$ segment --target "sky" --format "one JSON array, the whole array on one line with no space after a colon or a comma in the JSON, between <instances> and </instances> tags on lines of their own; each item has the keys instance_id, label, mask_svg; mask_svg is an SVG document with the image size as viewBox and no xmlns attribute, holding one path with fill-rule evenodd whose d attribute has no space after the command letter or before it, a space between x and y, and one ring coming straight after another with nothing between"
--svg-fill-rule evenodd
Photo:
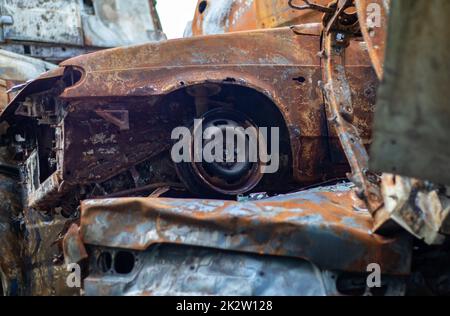
<instances>
[{"instance_id":1,"label":"sky","mask_svg":"<svg viewBox=\"0 0 450 316\"><path fill-rule=\"evenodd\" d=\"M169 39L178 38L182 37L187 24L187 23L193 19L196 6L198 0L157 0L157 10L162 24L163 30Z\"/></svg>"}]
</instances>

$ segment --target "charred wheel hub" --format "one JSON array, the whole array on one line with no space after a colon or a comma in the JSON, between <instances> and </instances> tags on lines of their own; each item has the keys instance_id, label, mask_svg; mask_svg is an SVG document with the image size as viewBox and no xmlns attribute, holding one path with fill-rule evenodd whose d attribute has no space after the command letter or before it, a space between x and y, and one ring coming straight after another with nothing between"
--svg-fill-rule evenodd
<instances>
[{"instance_id":1,"label":"charred wheel hub","mask_svg":"<svg viewBox=\"0 0 450 316\"><path fill-rule=\"evenodd\" d=\"M259 159L251 159L250 151L250 147L252 140L250 135L254 135L253 142L257 137L257 127L255 123L243 113L229 109L215 109L204 114L202 118L202 124L192 128L193 134L203 135L202 140L202 150L208 146L213 149L211 151L214 157L222 157L209 163L204 156L201 162L196 162L194 158L195 142L193 137L191 145L191 162L178 164L177 169L180 176L190 190L195 193L204 194L212 192L227 195L235 195L247 192L254 188L262 178L261 165ZM215 152L214 143L221 139L222 145L219 152ZM228 137L232 132L235 137ZM262 140L259 138L260 146Z\"/></svg>"}]
</instances>

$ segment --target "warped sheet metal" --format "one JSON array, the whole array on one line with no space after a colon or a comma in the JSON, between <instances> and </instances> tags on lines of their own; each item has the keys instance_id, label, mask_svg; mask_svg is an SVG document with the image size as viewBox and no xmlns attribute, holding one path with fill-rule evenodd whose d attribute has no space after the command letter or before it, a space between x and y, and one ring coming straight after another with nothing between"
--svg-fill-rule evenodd
<instances>
[{"instance_id":1,"label":"warped sheet metal","mask_svg":"<svg viewBox=\"0 0 450 316\"><path fill-rule=\"evenodd\" d=\"M379 263L386 274L400 275L409 273L411 256L410 237L387 238L371 233L372 219L367 211L355 208L353 192L348 185L337 186L306 191L253 202L241 202L214 200L188 200L157 198L132 198L89 200L83 202L80 233L82 241L89 245L144 251L153 245L162 244L188 245L257 254L299 258L310 261L322 269L355 272L365 272L370 263Z\"/></svg>"}]
</instances>

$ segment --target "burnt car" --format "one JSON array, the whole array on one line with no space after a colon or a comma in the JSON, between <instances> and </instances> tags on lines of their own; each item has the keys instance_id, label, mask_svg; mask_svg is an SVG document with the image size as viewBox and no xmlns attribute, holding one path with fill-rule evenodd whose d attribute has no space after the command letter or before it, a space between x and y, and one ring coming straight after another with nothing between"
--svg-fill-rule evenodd
<instances>
[{"instance_id":1,"label":"burnt car","mask_svg":"<svg viewBox=\"0 0 450 316\"><path fill-rule=\"evenodd\" d=\"M283 28L200 37L108 50L71 59L28 84L1 114L1 120L10 124L9 132L5 138L16 151L16 157L25 163L27 182L27 202L30 207L49 207L68 194L72 196L84 186L87 193L97 190L101 196L150 185L156 181L148 172L149 161L158 157L162 160L172 144L171 131L177 126L191 126L194 119L205 117L205 126L210 120L228 118L229 124L245 127L247 123L266 127L278 127L280 131L281 172L287 175L281 182L281 188L289 189L289 184L304 185L344 177L348 167L336 136L329 127L320 86L322 74L321 61L317 54L321 51L320 24L317 29ZM357 103L354 121L365 143L370 144L370 130L377 80L363 43L355 41L349 47L345 65L352 89L351 93ZM177 174L170 167L165 182L188 182L193 193L201 193L202 190L234 195L249 192L257 186L262 174L260 168L244 168L238 176L228 182L226 170L211 175L201 166L183 166ZM220 114L210 115L209 111L221 110ZM232 113L240 113L240 120ZM195 167L198 172L189 172Z\"/></svg>"},{"instance_id":2,"label":"burnt car","mask_svg":"<svg viewBox=\"0 0 450 316\"><path fill-rule=\"evenodd\" d=\"M188 25L185 31L185 37L204 35L209 35L248 30L280 27L301 24L316 23L321 20L322 13L314 10L307 10L299 11L287 5L287 1L283 0L264 1L246 0L199 0L197 6L193 20ZM313 1L319 5L325 6L332 2L328 0Z\"/></svg>"},{"instance_id":3,"label":"burnt car","mask_svg":"<svg viewBox=\"0 0 450 316\"><path fill-rule=\"evenodd\" d=\"M81 226L73 225L65 237L64 244L65 257L68 263L88 261L89 275L84 280L84 294L93 296L104 295L230 295L253 296L304 295L322 296L349 295L405 295L407 278L411 272L412 240L406 232L387 237L371 232L373 220L369 212L362 206L356 211L354 184L342 183L274 197L241 201L156 198L127 198L88 200L82 202ZM366 281L373 265L381 267L380 285L372 288Z\"/></svg>"},{"instance_id":4,"label":"burnt car","mask_svg":"<svg viewBox=\"0 0 450 316\"><path fill-rule=\"evenodd\" d=\"M14 240L17 246L0 250L9 254L2 257L2 279L6 293L31 294L74 294L78 290L67 288L62 242L71 224L80 222L80 200L129 196L204 197L220 197L230 200L239 195L255 192L281 193L344 178L350 168L325 103L323 80L324 62L321 56L323 23L319 22L279 28L188 38L107 50L70 59L25 85L0 116L3 131L4 167L20 179L23 199L17 199L18 183L11 180L11 186L4 189L4 199L8 238ZM173 143L171 133L174 128L182 126L193 128L193 121L202 117L205 126L219 122L221 126L278 127L280 139L280 170L274 174L262 174L261 161L227 165L219 163L173 163L170 153ZM378 80L370 62L365 43L359 38L348 43L344 67L350 86L349 93L355 104L351 118L364 147L370 145L372 120ZM89 240L88 244L121 248L126 244L103 243ZM324 270L356 271L344 266L324 266ZM315 258L305 258L313 261L305 264L305 270L314 271ZM186 209L195 210L195 200L181 200L173 203L194 203ZM407 271L393 267L389 274L398 275ZM375 244L367 253L371 259L377 252ZM355 225L350 218L345 224L350 229ZM409 260L407 252L400 260ZM114 224L111 229L122 229ZM277 254L271 250L267 255ZM4 267L18 267L12 270Z\"/></svg>"},{"instance_id":5,"label":"burnt car","mask_svg":"<svg viewBox=\"0 0 450 316\"><path fill-rule=\"evenodd\" d=\"M156 191L149 197L86 200L82 202L80 224L71 226L63 241L66 262L87 263L89 275L83 280L86 295L358 295L449 294L449 280L448 221L450 212L448 187L396 175L372 173L368 166L369 158L365 148L366 142L355 118L360 102L351 91L351 71L346 71L347 53L351 52L350 41L357 41L366 26L366 9L374 4L386 8L388 2L380 0L375 2L342 0L330 6L314 6L325 15L322 35L323 85L324 100L327 107L326 115L350 166L349 182L328 186L318 182L315 188L269 198L264 194L252 194L237 201L202 199L176 199L159 197L168 189ZM381 78L383 58L381 54L385 32L384 27L376 32L364 30L374 67ZM421 13L407 1L398 1L393 7L394 22L398 14L410 10L421 17ZM418 19L412 22L407 12L403 17L413 35ZM368 274L371 270L378 276L378 285ZM307 0L305 6L291 5L302 10L312 5ZM360 20L355 21L357 8ZM440 7L433 7L442 14Z\"/></svg>"}]
</instances>

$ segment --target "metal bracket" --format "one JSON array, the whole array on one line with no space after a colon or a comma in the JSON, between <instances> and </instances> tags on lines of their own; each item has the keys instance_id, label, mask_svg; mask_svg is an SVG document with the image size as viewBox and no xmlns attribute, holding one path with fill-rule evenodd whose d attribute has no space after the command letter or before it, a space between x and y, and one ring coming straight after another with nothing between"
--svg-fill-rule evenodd
<instances>
[{"instance_id":1,"label":"metal bracket","mask_svg":"<svg viewBox=\"0 0 450 316\"><path fill-rule=\"evenodd\" d=\"M354 116L354 111L351 94L351 89L347 79L345 68L345 52L352 34L348 32L348 25L340 26L340 14L351 4L351 0L340 0L337 4L336 11L328 22L325 29L323 39L323 47L324 51L323 58L325 62L323 73L325 102L328 109L327 113L329 121L333 124L336 129L339 139L351 168L352 173L350 177L357 187L357 195L366 203L371 214L374 215L383 205L383 201L379 181L379 177L369 172L369 156L357 129L352 123Z\"/></svg>"}]
</instances>

